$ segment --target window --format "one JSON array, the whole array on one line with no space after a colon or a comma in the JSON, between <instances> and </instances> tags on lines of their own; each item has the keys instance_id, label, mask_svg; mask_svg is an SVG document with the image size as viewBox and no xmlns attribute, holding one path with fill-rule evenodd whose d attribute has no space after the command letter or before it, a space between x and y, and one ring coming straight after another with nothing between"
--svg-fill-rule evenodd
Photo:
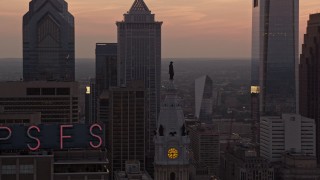
<instances>
[{"instance_id":1,"label":"window","mask_svg":"<svg viewBox=\"0 0 320 180\"><path fill-rule=\"evenodd\" d=\"M258 0L253 0L254 8L257 7L258 7Z\"/></svg>"},{"instance_id":2,"label":"window","mask_svg":"<svg viewBox=\"0 0 320 180\"><path fill-rule=\"evenodd\" d=\"M55 95L55 88L42 88L42 95Z\"/></svg>"},{"instance_id":3,"label":"window","mask_svg":"<svg viewBox=\"0 0 320 180\"><path fill-rule=\"evenodd\" d=\"M33 171L34 168L33 165L20 165L20 174L33 174L34 169Z\"/></svg>"},{"instance_id":4,"label":"window","mask_svg":"<svg viewBox=\"0 0 320 180\"><path fill-rule=\"evenodd\" d=\"M2 168L2 174L16 174L16 165L3 165Z\"/></svg>"},{"instance_id":5,"label":"window","mask_svg":"<svg viewBox=\"0 0 320 180\"><path fill-rule=\"evenodd\" d=\"M27 95L40 95L40 88L27 88Z\"/></svg>"},{"instance_id":6,"label":"window","mask_svg":"<svg viewBox=\"0 0 320 180\"><path fill-rule=\"evenodd\" d=\"M57 88L57 95L70 95L70 89L68 88Z\"/></svg>"}]
</instances>

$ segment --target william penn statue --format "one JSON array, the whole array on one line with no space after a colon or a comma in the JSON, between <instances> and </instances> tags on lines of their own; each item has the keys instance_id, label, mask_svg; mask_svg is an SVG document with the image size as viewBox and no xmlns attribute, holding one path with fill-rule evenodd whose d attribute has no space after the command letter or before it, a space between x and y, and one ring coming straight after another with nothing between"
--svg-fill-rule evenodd
<instances>
[{"instance_id":1,"label":"william penn statue","mask_svg":"<svg viewBox=\"0 0 320 180\"><path fill-rule=\"evenodd\" d=\"M173 80L174 78L174 70L173 63L171 60L169 67L170 80Z\"/></svg>"}]
</instances>

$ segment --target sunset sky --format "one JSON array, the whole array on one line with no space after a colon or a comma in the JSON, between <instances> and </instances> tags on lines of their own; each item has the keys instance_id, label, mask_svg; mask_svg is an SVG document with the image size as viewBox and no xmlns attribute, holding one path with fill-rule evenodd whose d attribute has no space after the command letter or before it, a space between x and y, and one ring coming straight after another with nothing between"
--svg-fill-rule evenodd
<instances>
[{"instance_id":1,"label":"sunset sky","mask_svg":"<svg viewBox=\"0 0 320 180\"><path fill-rule=\"evenodd\" d=\"M152 12L156 14L156 20L164 22L162 29L162 43L163 57L168 58L181 58L185 57L192 58L246 58L250 57L251 47L251 38L252 0L145 0ZM95 47L95 43L100 42L116 42L116 28L115 21L119 21L123 19L123 14L128 11L134 0L66 0L69 4L69 11L75 16L76 34L76 58L94 58ZM28 10L29 0L0 0L0 58L17 57L22 57L22 17ZM300 41L305 32L308 15L312 13L320 12L320 0L300 0Z\"/></svg>"}]
</instances>

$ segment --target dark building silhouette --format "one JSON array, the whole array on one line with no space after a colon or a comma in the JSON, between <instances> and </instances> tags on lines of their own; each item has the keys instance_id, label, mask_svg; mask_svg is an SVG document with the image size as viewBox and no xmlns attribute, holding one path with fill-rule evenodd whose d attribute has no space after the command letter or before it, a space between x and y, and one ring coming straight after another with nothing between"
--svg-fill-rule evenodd
<instances>
[{"instance_id":1,"label":"dark building silhouette","mask_svg":"<svg viewBox=\"0 0 320 180\"><path fill-rule=\"evenodd\" d=\"M146 125L145 120L144 81L133 81L132 84L126 87L122 87L110 88L108 93L110 114L109 114L110 118L108 132L109 130L108 142L109 146L108 148L111 166L111 170L113 173L117 171L125 171L126 165L126 161L139 161L141 170L145 170L145 158L145 127Z\"/></svg>"},{"instance_id":2,"label":"dark building silhouette","mask_svg":"<svg viewBox=\"0 0 320 180\"><path fill-rule=\"evenodd\" d=\"M67 81L75 81L75 41L74 22L74 18L68 11L68 4L63 0L32 0L29 5L29 11L23 16L23 77L25 81L44 80Z\"/></svg>"},{"instance_id":3,"label":"dark building silhouette","mask_svg":"<svg viewBox=\"0 0 320 180\"><path fill-rule=\"evenodd\" d=\"M320 13L310 15L307 28L307 32L304 36L304 42L302 46L302 53L300 57L300 69L299 73L300 77L300 89L299 87L300 95L300 113L301 115L315 120L316 126L316 142L317 155L318 163L320 163L320 69Z\"/></svg>"},{"instance_id":4,"label":"dark building silhouette","mask_svg":"<svg viewBox=\"0 0 320 180\"><path fill-rule=\"evenodd\" d=\"M102 92L102 91L106 89L107 91L110 87L114 87L117 86L117 43L97 43L96 46L96 85L97 95L99 96Z\"/></svg>"},{"instance_id":5,"label":"dark building silhouette","mask_svg":"<svg viewBox=\"0 0 320 180\"><path fill-rule=\"evenodd\" d=\"M146 114L146 154L147 162L146 166L149 174L153 174L154 145L153 140L156 123L160 109L160 98L161 76L161 30L162 22L155 21L155 15L151 13L151 12L143 0L135 0L131 8L124 16L124 20L117 22L118 34L118 85L124 86L131 83L131 81L138 80L143 80L145 88Z\"/></svg>"},{"instance_id":6,"label":"dark building silhouette","mask_svg":"<svg viewBox=\"0 0 320 180\"><path fill-rule=\"evenodd\" d=\"M299 0L255 0L253 3L253 18L252 51L252 86L260 86L260 107L261 115L279 115L283 113L295 113L298 109L296 101L297 89L296 79L298 64L298 54L299 52L298 45L299 5Z\"/></svg>"}]
</instances>

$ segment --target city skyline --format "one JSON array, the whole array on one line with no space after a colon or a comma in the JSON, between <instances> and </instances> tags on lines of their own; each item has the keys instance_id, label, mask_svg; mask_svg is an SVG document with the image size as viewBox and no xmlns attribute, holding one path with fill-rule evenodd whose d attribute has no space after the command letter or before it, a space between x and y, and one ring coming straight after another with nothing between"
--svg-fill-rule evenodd
<instances>
[{"instance_id":1,"label":"city skyline","mask_svg":"<svg viewBox=\"0 0 320 180\"><path fill-rule=\"evenodd\" d=\"M251 49L251 1L234 0L224 1L218 0L214 1L208 0L200 0L196 3L179 0L172 2L167 0L157 1L145 0L148 5L159 18L165 22L163 30L163 58L171 57L180 58L192 57L207 58L213 57L222 58L249 58ZM96 42L116 42L117 37L115 32L116 28L115 22L123 17L120 15L127 12L127 7L133 2L125 0L109 1L96 0L90 1L68 0L69 8L70 12L75 15L76 39L76 58L94 58L94 50ZM0 20L7 25L0 29L0 39L8 43L0 45L0 58L17 58L22 57L22 16L27 10L29 0L16 0L10 4L5 1L0 2ZM306 28L306 24L309 14L320 11L320 3L316 0L300 1L300 38L299 48L301 48L302 39ZM228 7L232 13L225 14ZM233 53L228 53L231 48Z\"/></svg>"}]
</instances>

